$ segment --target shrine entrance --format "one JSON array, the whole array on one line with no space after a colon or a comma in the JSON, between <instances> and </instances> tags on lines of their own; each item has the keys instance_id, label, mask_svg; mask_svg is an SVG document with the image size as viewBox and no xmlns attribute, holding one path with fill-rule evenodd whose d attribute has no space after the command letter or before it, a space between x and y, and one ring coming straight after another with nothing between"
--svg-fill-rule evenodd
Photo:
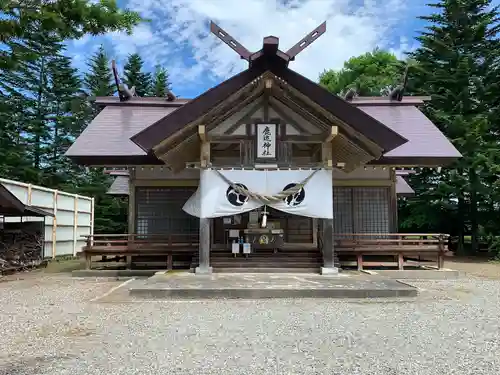
<instances>
[{"instance_id":1,"label":"shrine entrance","mask_svg":"<svg viewBox=\"0 0 500 375\"><path fill-rule=\"evenodd\" d=\"M269 207L267 207L267 229L276 231L276 235L282 235L283 244L282 248L317 248L318 244L317 238L318 220L312 218L285 213ZM245 230L261 228L261 219L263 215L263 209L257 209L248 213L212 219L212 249L224 249L231 251L233 241L239 241L245 234Z\"/></svg>"}]
</instances>

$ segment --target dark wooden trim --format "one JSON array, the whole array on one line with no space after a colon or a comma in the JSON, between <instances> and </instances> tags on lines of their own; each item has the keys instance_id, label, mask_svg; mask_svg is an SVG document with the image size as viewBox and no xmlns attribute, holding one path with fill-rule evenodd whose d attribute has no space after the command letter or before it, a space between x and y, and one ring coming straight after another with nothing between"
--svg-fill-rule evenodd
<instances>
[{"instance_id":1,"label":"dark wooden trim","mask_svg":"<svg viewBox=\"0 0 500 375\"><path fill-rule=\"evenodd\" d=\"M71 160L77 164L81 165L90 166L110 166L117 165L115 166L134 165L164 165L164 163L154 155L131 155L93 156L68 156Z\"/></svg>"},{"instance_id":2,"label":"dark wooden trim","mask_svg":"<svg viewBox=\"0 0 500 375\"><path fill-rule=\"evenodd\" d=\"M255 101L260 102L262 97L262 93L257 93L250 92L244 100L240 102L236 102L235 104L231 105L229 109L219 116L214 116L207 124L207 128L210 130L221 124L232 116L236 114L248 105Z\"/></svg>"},{"instance_id":3,"label":"dark wooden trim","mask_svg":"<svg viewBox=\"0 0 500 375\"><path fill-rule=\"evenodd\" d=\"M224 134L229 135L236 131L240 126L252 121L251 120L252 116L263 106L263 103L261 97L260 97L256 99L257 102L243 115L241 119L237 121L232 125L225 131L224 130Z\"/></svg>"},{"instance_id":4,"label":"dark wooden trim","mask_svg":"<svg viewBox=\"0 0 500 375\"><path fill-rule=\"evenodd\" d=\"M210 131L218 125L223 122L236 113L242 108L256 100L259 100L263 93L258 89L257 85L250 85L238 91L237 98L229 99L218 105L216 109L212 110L205 114L198 120L205 125L206 129ZM196 134L196 126L187 126L166 139L160 140L158 145L154 147L154 153L160 157L162 154L166 154L172 150L181 148L183 143L191 137Z\"/></svg>"},{"instance_id":5,"label":"dark wooden trim","mask_svg":"<svg viewBox=\"0 0 500 375\"><path fill-rule=\"evenodd\" d=\"M292 47L286 51L286 56L287 54L292 62L297 55L301 52L311 44L318 38L326 32L326 21L325 21L308 34Z\"/></svg>"},{"instance_id":6,"label":"dark wooden trim","mask_svg":"<svg viewBox=\"0 0 500 375\"><path fill-rule=\"evenodd\" d=\"M292 135L286 134L286 124L282 122L279 118L272 118L267 121L260 119L254 119L249 123L247 124L246 129L247 134L243 135L233 135L229 134L219 135L205 135L207 142L214 143L237 143L244 141L253 140L256 135L255 131L252 135L251 130L250 131L250 136L248 133L252 126L255 128L257 124L276 124L277 137L275 140L290 143L321 143L327 141L330 136L331 138L331 132L324 132L320 134L304 135ZM151 162L152 160L147 159L149 163L137 163L138 159L134 159L135 163L131 164L156 164ZM108 163L114 165L119 165L129 164L123 162L123 157L120 158L121 163ZM142 160L147 160L143 157L134 157ZM280 129L285 129L283 133L284 136L281 135L283 131ZM112 159L105 159L108 160Z\"/></svg>"},{"instance_id":7,"label":"dark wooden trim","mask_svg":"<svg viewBox=\"0 0 500 375\"><path fill-rule=\"evenodd\" d=\"M266 90L265 94L264 94L263 113L263 120L264 122L268 122L269 120L269 109L270 105L269 100L269 90Z\"/></svg>"},{"instance_id":8,"label":"dark wooden trim","mask_svg":"<svg viewBox=\"0 0 500 375\"><path fill-rule=\"evenodd\" d=\"M3 214L2 210L11 209L17 211L21 214L24 212L25 206L21 201L2 184L0 182L0 214Z\"/></svg>"},{"instance_id":9,"label":"dark wooden trim","mask_svg":"<svg viewBox=\"0 0 500 375\"><path fill-rule=\"evenodd\" d=\"M397 157L383 156L378 159L371 161L367 164L372 165L387 165L402 166L406 166L439 167L443 167L448 166L453 163L457 161L460 157L403 157L405 156Z\"/></svg>"},{"instance_id":10,"label":"dark wooden trim","mask_svg":"<svg viewBox=\"0 0 500 375\"><path fill-rule=\"evenodd\" d=\"M232 49L243 59L248 61L251 54L245 47L224 30L212 21L210 23L210 28L211 32Z\"/></svg>"},{"instance_id":11,"label":"dark wooden trim","mask_svg":"<svg viewBox=\"0 0 500 375\"><path fill-rule=\"evenodd\" d=\"M148 151L158 144L158 140L164 140L182 129L188 124L199 118L260 76L267 70L269 70L299 92L337 118L345 123L377 144L386 152L400 146L408 141L408 140L354 106L335 95L332 94L318 84L287 68L287 62L276 55L269 56L265 54L252 63L249 69L221 83L158 121L132 137L131 140L143 149ZM275 81L273 86L277 86Z\"/></svg>"},{"instance_id":12,"label":"dark wooden trim","mask_svg":"<svg viewBox=\"0 0 500 375\"><path fill-rule=\"evenodd\" d=\"M290 125L300 132L300 133L309 134L310 132L308 131L303 127L284 112L279 108L275 105L273 105L271 101L268 106L279 115L282 119L286 121L286 123ZM281 104L285 105L284 103Z\"/></svg>"},{"instance_id":13,"label":"dark wooden trim","mask_svg":"<svg viewBox=\"0 0 500 375\"><path fill-rule=\"evenodd\" d=\"M328 124L332 123L327 119L322 119L318 118L313 114L309 112L305 107L304 109L305 104L301 103L297 103L291 100L291 98L287 98L280 96L275 96L275 99L295 112L313 125L317 127L318 129L322 129L330 135L331 133L331 128ZM342 136L357 147L365 151L374 157L379 157L380 154L376 153L372 150L368 149L365 143L360 139L354 137L348 134L345 130L340 127L339 132ZM314 143L314 141L306 142L304 138L302 141L304 143ZM296 141L299 142L300 138ZM323 139L321 142L325 141Z\"/></svg>"},{"instance_id":14,"label":"dark wooden trim","mask_svg":"<svg viewBox=\"0 0 500 375\"><path fill-rule=\"evenodd\" d=\"M200 117L238 91L250 83L265 72L265 67L257 65L251 69L248 69L212 88L186 104L130 138L135 143L144 150L148 151L158 144L158 140L162 140L167 138L182 129L188 124Z\"/></svg>"},{"instance_id":15,"label":"dark wooden trim","mask_svg":"<svg viewBox=\"0 0 500 375\"><path fill-rule=\"evenodd\" d=\"M276 88L277 94L274 96L276 100L289 108L318 128L327 130L331 129L332 120L321 113L311 108L311 103L308 103L292 93L284 92L284 90L280 88ZM375 158L380 157L382 150L379 144L375 144L370 145L371 140L351 127L352 131L349 131L341 125L340 133L353 144L367 152ZM337 124L342 124L342 120L338 119L333 123ZM357 136L352 134L353 131L359 134Z\"/></svg>"},{"instance_id":16,"label":"dark wooden trim","mask_svg":"<svg viewBox=\"0 0 500 375\"><path fill-rule=\"evenodd\" d=\"M275 74L301 93L333 115L380 146L386 152L394 149L408 142L408 140L379 121L370 116L341 98L328 92L325 88L301 75L285 67L273 66L270 70Z\"/></svg>"}]
</instances>

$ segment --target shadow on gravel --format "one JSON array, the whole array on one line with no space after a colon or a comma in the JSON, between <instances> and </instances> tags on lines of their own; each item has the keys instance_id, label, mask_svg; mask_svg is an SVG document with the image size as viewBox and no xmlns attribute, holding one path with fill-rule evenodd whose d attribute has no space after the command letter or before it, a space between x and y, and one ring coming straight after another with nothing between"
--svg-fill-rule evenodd
<instances>
[{"instance_id":1,"label":"shadow on gravel","mask_svg":"<svg viewBox=\"0 0 500 375\"><path fill-rule=\"evenodd\" d=\"M58 355L56 356L41 356L29 357L21 359L17 361L11 362L3 362L3 360L0 356L0 375L27 375L46 374L46 368L52 363L73 358L75 356L65 355Z\"/></svg>"}]
</instances>

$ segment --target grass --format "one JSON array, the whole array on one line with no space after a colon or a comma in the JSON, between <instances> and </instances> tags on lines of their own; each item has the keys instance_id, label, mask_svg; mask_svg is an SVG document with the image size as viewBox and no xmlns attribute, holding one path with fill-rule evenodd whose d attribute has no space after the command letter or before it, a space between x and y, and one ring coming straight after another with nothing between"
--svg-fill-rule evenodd
<instances>
[{"instance_id":1,"label":"grass","mask_svg":"<svg viewBox=\"0 0 500 375\"><path fill-rule=\"evenodd\" d=\"M53 273L72 272L72 271L85 269L85 260L77 258L71 258L69 259L60 259L62 260L57 259L49 261L45 270L46 273Z\"/></svg>"}]
</instances>

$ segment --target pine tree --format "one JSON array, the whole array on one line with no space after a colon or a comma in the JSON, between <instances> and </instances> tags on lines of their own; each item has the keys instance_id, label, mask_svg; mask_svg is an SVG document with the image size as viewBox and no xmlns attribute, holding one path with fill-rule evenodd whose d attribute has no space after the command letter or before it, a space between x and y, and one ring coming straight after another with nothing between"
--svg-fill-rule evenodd
<instances>
[{"instance_id":1,"label":"pine tree","mask_svg":"<svg viewBox=\"0 0 500 375\"><path fill-rule=\"evenodd\" d=\"M73 164L64 154L74 140L76 136L80 134L82 125L80 112L85 111L85 98L82 94L81 87L83 85L76 69L71 66L71 59L61 55L49 62L47 67L48 75L48 87L49 93L48 97L50 101L48 120L45 125L48 132L48 136L45 152L48 163L44 175L44 185L60 188L74 183L73 178L81 172L81 168Z\"/></svg>"},{"instance_id":2,"label":"pine tree","mask_svg":"<svg viewBox=\"0 0 500 375\"><path fill-rule=\"evenodd\" d=\"M28 0L2 0L0 4L0 33L2 42L7 44L9 48L0 48L0 70L12 70L23 60L38 57L29 53L30 49L25 45L30 41L32 36L31 31L35 29L43 30L48 35L60 39L79 38L88 33L95 35L111 31L125 30L130 33L133 27L141 21L140 16L135 12L119 9L116 0L109 0L98 2L87 0L54 0L50 1Z\"/></svg>"},{"instance_id":3,"label":"pine tree","mask_svg":"<svg viewBox=\"0 0 500 375\"><path fill-rule=\"evenodd\" d=\"M127 84L129 88L135 86L135 90L138 96L147 96L151 91L152 84L152 80L151 73L147 72L143 72L143 67L144 63L142 59L139 54L136 53L129 55L127 62L124 67L124 77L123 81Z\"/></svg>"},{"instance_id":4,"label":"pine tree","mask_svg":"<svg viewBox=\"0 0 500 375\"><path fill-rule=\"evenodd\" d=\"M171 90L171 84L169 81L169 76L168 71L164 68L158 65L155 70L153 78L152 91L152 96L159 97L166 97L167 90Z\"/></svg>"},{"instance_id":5,"label":"pine tree","mask_svg":"<svg viewBox=\"0 0 500 375\"><path fill-rule=\"evenodd\" d=\"M93 196L95 199L95 225L94 229L95 233L127 233L127 219L128 203L127 199L108 195L106 193L113 181L113 178L105 173L103 168L92 168L86 170L81 177L77 184L79 194ZM87 64L89 68L83 77L86 93L89 97L104 96L112 95L115 90L109 59L102 46L89 60ZM99 113L99 109L92 103L87 111L84 121L85 125L89 124L95 117Z\"/></svg>"},{"instance_id":6,"label":"pine tree","mask_svg":"<svg viewBox=\"0 0 500 375\"><path fill-rule=\"evenodd\" d=\"M98 96L109 96L113 95L116 89L111 69L110 60L102 44L90 59L87 64L88 69L90 73L85 75L84 80L85 88L89 95Z\"/></svg>"},{"instance_id":7,"label":"pine tree","mask_svg":"<svg viewBox=\"0 0 500 375\"><path fill-rule=\"evenodd\" d=\"M2 84L2 89L6 95L5 100L18 108L17 117L23 121L17 128L22 136L21 142L28 146L24 155L33 162L33 170L37 173L27 182L40 183L42 167L49 162L44 156L44 149L50 137L47 126L49 119L50 109L49 67L52 61L58 57L63 49L61 40L37 29L31 30L29 40L25 45L25 53L30 55L30 60L21 58L16 70L5 70L0 73L0 80Z\"/></svg>"},{"instance_id":8,"label":"pine tree","mask_svg":"<svg viewBox=\"0 0 500 375\"><path fill-rule=\"evenodd\" d=\"M436 13L420 18L432 24L417 38L422 45L411 55L419 65L416 80L422 91L432 95L432 100L426 107L427 114L452 141L462 153L464 157L440 176L440 189L451 194L441 197L441 204L446 204L452 198L457 200L456 210L459 223L456 232L459 236L462 249L465 232L470 230L472 237L472 252L477 250L480 225L479 211L483 209L479 202L489 201L491 173L498 173L498 149L492 127L490 94L492 87L488 75L498 70L496 64L499 54L497 35L499 29L497 8L492 8L490 0L443 0L429 6L437 9ZM423 191L427 190L425 181L421 181Z\"/></svg>"},{"instance_id":9,"label":"pine tree","mask_svg":"<svg viewBox=\"0 0 500 375\"><path fill-rule=\"evenodd\" d=\"M33 164L26 151L27 147L23 134L25 122L24 119L23 96L12 94L8 96L2 94L1 81L0 84L0 177L24 181L31 181L37 174L33 167Z\"/></svg>"}]
</instances>

